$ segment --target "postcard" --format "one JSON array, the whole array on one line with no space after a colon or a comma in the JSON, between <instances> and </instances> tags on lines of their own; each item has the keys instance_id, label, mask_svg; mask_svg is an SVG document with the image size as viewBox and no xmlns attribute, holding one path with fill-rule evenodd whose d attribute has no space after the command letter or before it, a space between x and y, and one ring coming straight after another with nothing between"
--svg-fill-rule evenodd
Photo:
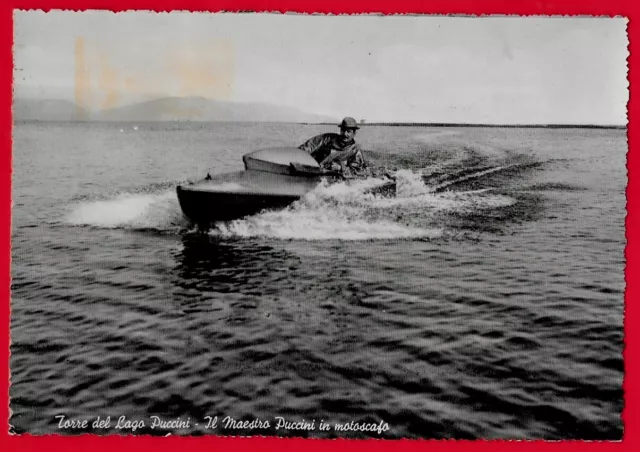
<instances>
[{"instance_id":1,"label":"postcard","mask_svg":"<svg viewBox=\"0 0 640 452\"><path fill-rule=\"evenodd\" d=\"M14 11L10 373L10 435L120 435L388 439L622 440L623 432L625 216L627 180L628 20L622 17L476 16L125 11L19 10Z\"/></svg>"}]
</instances>

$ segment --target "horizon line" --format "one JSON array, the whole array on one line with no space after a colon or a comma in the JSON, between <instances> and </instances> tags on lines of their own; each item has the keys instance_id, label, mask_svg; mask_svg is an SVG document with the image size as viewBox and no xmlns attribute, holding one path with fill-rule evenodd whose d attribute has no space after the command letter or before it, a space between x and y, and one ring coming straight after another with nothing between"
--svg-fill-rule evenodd
<instances>
[{"instance_id":1,"label":"horizon line","mask_svg":"<svg viewBox=\"0 0 640 452\"><path fill-rule=\"evenodd\" d=\"M371 122L358 123L359 128L370 126L411 126L418 127L422 126L427 127L493 127L515 127L560 128L626 128L629 124L606 124L584 123L484 123L462 122L425 122L421 121L417 122L405 121L373 121ZM331 123L319 123L322 125L334 125Z\"/></svg>"},{"instance_id":2,"label":"horizon line","mask_svg":"<svg viewBox=\"0 0 640 452\"><path fill-rule=\"evenodd\" d=\"M628 128L628 124L597 124L587 123L583 124L575 123L461 123L427 122L390 121L378 121L374 122L359 123L360 128L365 128L370 126L407 127L467 127L510 128L584 128L607 129L623 129ZM192 119L160 120L128 120L74 119L21 119L13 118L14 123L52 122L71 123L77 122L80 123L136 123L140 124L149 123L265 123L297 124L302 125L323 125L338 126L338 123L322 122L294 121L275 121L253 120L202 120Z\"/></svg>"}]
</instances>

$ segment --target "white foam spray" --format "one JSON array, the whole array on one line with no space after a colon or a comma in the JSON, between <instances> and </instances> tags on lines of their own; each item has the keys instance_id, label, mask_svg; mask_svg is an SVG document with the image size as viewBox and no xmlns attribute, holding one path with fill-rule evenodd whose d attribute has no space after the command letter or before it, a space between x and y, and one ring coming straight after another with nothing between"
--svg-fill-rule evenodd
<instances>
[{"instance_id":1,"label":"white foam spray","mask_svg":"<svg viewBox=\"0 0 640 452\"><path fill-rule=\"evenodd\" d=\"M174 191L168 191L158 194L135 194L127 193L121 194L112 199L83 202L74 206L66 218L67 223L75 225L81 225L105 228L154 229L164 231L185 227L188 223L183 217Z\"/></svg>"},{"instance_id":2,"label":"white foam spray","mask_svg":"<svg viewBox=\"0 0 640 452\"><path fill-rule=\"evenodd\" d=\"M210 232L211 235L224 236L257 237L268 237L282 239L317 240L369 240L415 238L433 238L438 237L442 234L442 230L437 228L418 228L405 226L391 221L369 221L356 215L346 215L338 209L308 209L298 207L278 212L266 212L246 219L220 224Z\"/></svg>"},{"instance_id":3,"label":"white foam spray","mask_svg":"<svg viewBox=\"0 0 640 452\"><path fill-rule=\"evenodd\" d=\"M424 183L421 173L417 173L410 170L400 170L395 173L396 185L396 196L399 198L408 198L432 192L433 190Z\"/></svg>"},{"instance_id":4,"label":"white foam spray","mask_svg":"<svg viewBox=\"0 0 640 452\"><path fill-rule=\"evenodd\" d=\"M438 212L499 207L515 203L512 198L490 194L486 191L455 193L434 193L432 188L425 185L420 174L406 169L396 172L397 197L385 197L370 191L389 182L384 179L373 178L332 184L322 184L287 209L264 212L245 219L218 224L209 234L217 236L264 237L283 239L322 240L365 240L427 238L436 238L443 235L444 230L436 224L423 221L424 226L406 225L397 220L404 214L414 212L419 209L422 219Z\"/></svg>"},{"instance_id":5,"label":"white foam spray","mask_svg":"<svg viewBox=\"0 0 640 452\"><path fill-rule=\"evenodd\" d=\"M239 220L218 224L210 231L211 235L227 237L267 237L281 239L312 240L367 240L437 238L443 235L444 230L435 218L441 212L465 212L511 205L516 201L512 198L494 194L487 190L479 190L467 192L434 192L434 188L424 184L421 173L408 170L400 170L395 173L396 187L396 197L386 197L374 190L390 182L384 178L371 178L330 184L323 183L286 209L267 211ZM143 193L123 193L109 199L86 201L73 205L65 220L70 224L104 228L147 229L176 233L189 226L189 221L184 218L174 190L163 188L159 192Z\"/></svg>"}]
</instances>

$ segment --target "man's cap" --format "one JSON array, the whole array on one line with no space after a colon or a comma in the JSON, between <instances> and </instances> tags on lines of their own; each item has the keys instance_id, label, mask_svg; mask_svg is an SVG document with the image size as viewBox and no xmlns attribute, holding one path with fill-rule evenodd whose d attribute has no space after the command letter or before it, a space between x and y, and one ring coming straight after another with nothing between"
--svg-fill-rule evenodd
<instances>
[{"instance_id":1,"label":"man's cap","mask_svg":"<svg viewBox=\"0 0 640 452\"><path fill-rule=\"evenodd\" d=\"M345 117L342 121L340 125L340 128L345 129L359 129L359 128L355 119L351 117Z\"/></svg>"}]
</instances>

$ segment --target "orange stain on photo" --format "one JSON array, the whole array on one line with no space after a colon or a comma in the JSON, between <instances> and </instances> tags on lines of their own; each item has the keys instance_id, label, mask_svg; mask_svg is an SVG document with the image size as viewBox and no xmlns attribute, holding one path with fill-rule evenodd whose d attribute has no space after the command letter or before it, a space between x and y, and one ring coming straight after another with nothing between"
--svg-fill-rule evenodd
<instances>
[{"instance_id":1,"label":"orange stain on photo","mask_svg":"<svg viewBox=\"0 0 640 452\"><path fill-rule=\"evenodd\" d=\"M232 96L232 91L234 75L234 47L232 42L220 40L212 43L208 43L207 47L199 46L194 46L174 52L168 59L167 65L170 74L176 79L179 86L178 96L188 97L192 96L220 100L230 100ZM190 116L197 112L189 111ZM181 114L186 112L175 112Z\"/></svg>"},{"instance_id":2,"label":"orange stain on photo","mask_svg":"<svg viewBox=\"0 0 640 452\"><path fill-rule=\"evenodd\" d=\"M118 107L122 99L132 94L149 94L160 93L169 88L168 96L199 97L224 101L231 99L234 75L234 46L232 42L223 40L196 45L189 45L172 52L163 58L165 63L165 70L157 74L131 74L121 68L117 68L109 59L108 55L90 46L84 37L78 36L75 41L75 101L78 107L78 119L85 119L94 106L102 110ZM161 107L168 111L161 112L168 116L189 119L196 119L204 113L198 106L180 107L168 105Z\"/></svg>"},{"instance_id":3,"label":"orange stain on photo","mask_svg":"<svg viewBox=\"0 0 640 452\"><path fill-rule=\"evenodd\" d=\"M75 41L75 50L74 54L75 58L75 69L74 92L75 102L78 108L76 114L78 119L85 119L86 114L90 97L90 82L85 53L85 42L83 37L77 37Z\"/></svg>"}]
</instances>

